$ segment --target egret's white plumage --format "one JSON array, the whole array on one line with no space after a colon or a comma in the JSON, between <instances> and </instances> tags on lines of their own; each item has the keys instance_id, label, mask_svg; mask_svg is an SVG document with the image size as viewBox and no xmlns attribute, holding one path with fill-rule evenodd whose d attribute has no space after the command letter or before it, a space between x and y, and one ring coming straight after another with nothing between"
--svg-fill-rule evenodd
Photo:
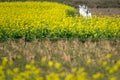
<instances>
[{"instance_id":1,"label":"egret's white plumage","mask_svg":"<svg viewBox=\"0 0 120 80\"><path fill-rule=\"evenodd\" d=\"M84 6L79 5L79 14L84 17L92 17L92 15L89 11L87 6L83 5Z\"/></svg>"}]
</instances>

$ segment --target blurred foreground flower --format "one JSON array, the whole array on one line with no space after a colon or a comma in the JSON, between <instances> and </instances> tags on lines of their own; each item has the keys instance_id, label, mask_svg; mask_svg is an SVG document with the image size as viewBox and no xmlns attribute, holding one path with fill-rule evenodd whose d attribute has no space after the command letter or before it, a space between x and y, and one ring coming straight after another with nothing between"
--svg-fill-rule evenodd
<instances>
[{"instance_id":1,"label":"blurred foreground flower","mask_svg":"<svg viewBox=\"0 0 120 80\"><path fill-rule=\"evenodd\" d=\"M93 76L93 79L100 79L104 78L104 75L102 73L98 72L98 73L93 74L92 78Z\"/></svg>"}]
</instances>

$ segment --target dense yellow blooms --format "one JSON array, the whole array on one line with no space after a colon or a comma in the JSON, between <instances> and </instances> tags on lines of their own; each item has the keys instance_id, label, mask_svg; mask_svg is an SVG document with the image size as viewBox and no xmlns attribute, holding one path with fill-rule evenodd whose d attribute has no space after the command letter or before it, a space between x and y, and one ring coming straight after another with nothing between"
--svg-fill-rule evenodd
<instances>
[{"instance_id":1,"label":"dense yellow blooms","mask_svg":"<svg viewBox=\"0 0 120 80\"><path fill-rule=\"evenodd\" d=\"M42 38L73 38L71 37L84 39L89 38L119 38L120 36L120 17L118 16L111 17L107 16L101 17L94 16L91 18L86 18L80 17L76 14L76 10L73 8L69 6L63 4L46 2L9 2L11 3L5 2L0 2L0 39L15 38L24 38L28 40Z\"/></svg>"}]
</instances>

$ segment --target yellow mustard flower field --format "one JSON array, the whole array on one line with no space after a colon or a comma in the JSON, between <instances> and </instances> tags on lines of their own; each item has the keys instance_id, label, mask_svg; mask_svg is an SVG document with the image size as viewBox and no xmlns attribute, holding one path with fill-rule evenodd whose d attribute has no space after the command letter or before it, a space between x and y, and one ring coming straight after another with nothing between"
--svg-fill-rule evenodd
<instances>
[{"instance_id":1,"label":"yellow mustard flower field","mask_svg":"<svg viewBox=\"0 0 120 80\"><path fill-rule=\"evenodd\" d=\"M74 8L63 4L52 2L54 3L46 2L5 2L1 2L0 5L0 39L7 40L5 39L11 38L16 39L23 38L27 40L30 40L44 38L51 38L55 39L62 38L78 38L82 39L95 38L119 38L120 36L120 19L119 15L111 17L107 16L100 17L94 16L91 18L84 18L79 16Z\"/></svg>"},{"instance_id":2,"label":"yellow mustard flower field","mask_svg":"<svg viewBox=\"0 0 120 80\"><path fill-rule=\"evenodd\" d=\"M0 2L0 80L120 80L120 61L119 48L120 40L119 42L120 34L120 15L112 16L103 16L99 17L94 15L90 18L86 18L79 15L76 9L72 7L67 5L54 2L46 2ZM103 40L105 39L115 39L116 42L112 41L108 42ZM94 41L99 39L104 39L101 41L96 42ZM87 39L92 41L85 42ZM102 44L102 47L98 45ZM103 41L106 45L102 43ZM111 45L116 47L111 47ZM108 53L105 51L108 50Z\"/></svg>"}]
</instances>

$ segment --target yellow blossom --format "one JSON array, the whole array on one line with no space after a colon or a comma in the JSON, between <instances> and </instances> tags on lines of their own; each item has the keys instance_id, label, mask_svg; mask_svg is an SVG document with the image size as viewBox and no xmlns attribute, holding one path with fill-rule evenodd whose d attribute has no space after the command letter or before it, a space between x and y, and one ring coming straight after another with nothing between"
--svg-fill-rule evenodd
<instances>
[{"instance_id":1,"label":"yellow blossom","mask_svg":"<svg viewBox=\"0 0 120 80\"><path fill-rule=\"evenodd\" d=\"M14 73L18 73L19 72L19 68L14 68L13 71Z\"/></svg>"},{"instance_id":2,"label":"yellow blossom","mask_svg":"<svg viewBox=\"0 0 120 80\"><path fill-rule=\"evenodd\" d=\"M112 54L110 53L108 54L107 54L106 58L110 59L112 56Z\"/></svg>"},{"instance_id":3,"label":"yellow blossom","mask_svg":"<svg viewBox=\"0 0 120 80\"><path fill-rule=\"evenodd\" d=\"M49 67L52 67L54 63L53 61L49 61L48 64Z\"/></svg>"},{"instance_id":4,"label":"yellow blossom","mask_svg":"<svg viewBox=\"0 0 120 80\"><path fill-rule=\"evenodd\" d=\"M99 79L104 77L105 76L101 73L100 72L93 74L92 78L93 76L93 79Z\"/></svg>"},{"instance_id":5,"label":"yellow blossom","mask_svg":"<svg viewBox=\"0 0 120 80\"><path fill-rule=\"evenodd\" d=\"M56 69L61 69L61 63L57 62L54 64Z\"/></svg>"},{"instance_id":6,"label":"yellow blossom","mask_svg":"<svg viewBox=\"0 0 120 80\"><path fill-rule=\"evenodd\" d=\"M41 62L42 64L46 62L46 58L44 56L41 60Z\"/></svg>"},{"instance_id":7,"label":"yellow blossom","mask_svg":"<svg viewBox=\"0 0 120 80\"><path fill-rule=\"evenodd\" d=\"M87 61L87 64L91 64L92 62L92 60L91 59L87 59L86 63Z\"/></svg>"},{"instance_id":8,"label":"yellow blossom","mask_svg":"<svg viewBox=\"0 0 120 80\"><path fill-rule=\"evenodd\" d=\"M109 80L117 80L116 77L113 76L112 78L111 76Z\"/></svg>"},{"instance_id":9,"label":"yellow blossom","mask_svg":"<svg viewBox=\"0 0 120 80\"><path fill-rule=\"evenodd\" d=\"M75 67L71 69L73 70L72 71L73 73L77 71L77 68Z\"/></svg>"}]
</instances>

